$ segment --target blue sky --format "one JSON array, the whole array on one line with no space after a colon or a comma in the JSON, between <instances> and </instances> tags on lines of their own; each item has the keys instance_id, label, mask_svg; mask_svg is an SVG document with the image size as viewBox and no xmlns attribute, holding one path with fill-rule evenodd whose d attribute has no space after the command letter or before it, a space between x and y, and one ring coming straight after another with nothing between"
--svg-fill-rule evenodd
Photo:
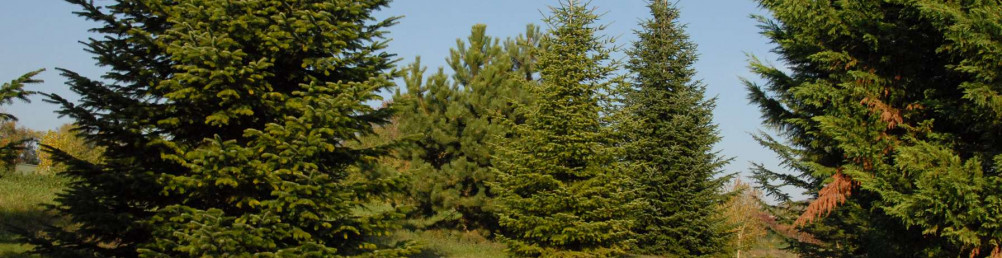
<instances>
[{"instance_id":1,"label":"blue sky","mask_svg":"<svg viewBox=\"0 0 1002 258\"><path fill-rule=\"evenodd\" d=\"M748 171L749 161L764 162L772 168L776 163L775 155L754 142L748 134L762 129L760 115L756 107L749 105L740 78L759 79L747 70L748 54L767 60L777 59L769 51L772 47L759 31L750 15L764 13L753 0L680 0L678 4L682 13L681 21L686 24L692 40L698 44L699 60L695 66L698 78L708 85L708 95L717 97L717 108L714 113L723 140L716 147L724 155L735 159L726 169L728 173ZM73 98L54 67L66 68L96 78L103 71L77 41L94 35L86 31L95 25L72 14L76 7L59 0L5 0L0 16L0 81L8 81L26 72L40 68L49 69L39 77L46 83L33 86L33 90L52 92ZM557 4L557 0L395 0L390 7L377 13L381 17L404 16L400 23L390 29L392 41L388 50L402 58L401 65L412 62L415 56L422 56L422 63L432 68L445 65L444 59L458 38L465 38L475 23L487 24L487 34L501 38L517 35L530 23L541 24L541 19L548 11L547 6ZM632 31L639 28L638 23L649 16L645 0L592 0L591 5L604 14L600 22L609 26L605 33L617 39L617 45L628 48L635 37ZM21 118L21 124L37 130L53 129L70 120L59 119L52 112L56 107L36 98L31 104L19 103L3 108ZM110 0L95 0L99 3Z\"/></svg>"}]
</instances>

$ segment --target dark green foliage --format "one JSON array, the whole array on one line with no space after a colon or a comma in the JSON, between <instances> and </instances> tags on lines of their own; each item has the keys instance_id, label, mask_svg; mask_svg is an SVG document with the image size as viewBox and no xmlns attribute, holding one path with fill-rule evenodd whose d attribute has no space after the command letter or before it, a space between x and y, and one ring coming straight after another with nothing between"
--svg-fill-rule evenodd
<instances>
[{"instance_id":1,"label":"dark green foliage","mask_svg":"<svg viewBox=\"0 0 1002 258\"><path fill-rule=\"evenodd\" d=\"M998 255L1002 239L1002 176L1002 119L999 99L1002 83L997 74L1002 65L1002 4L998 1L808 1L760 0L761 5L772 12L774 20L761 19L764 34L779 46L775 49L789 67L789 72L752 60L752 70L766 79L764 87L748 82L752 102L761 106L766 124L780 131L783 141L762 134L757 138L766 146L776 151L795 175L785 175L756 166L756 176L772 195L790 203L789 196L777 191L781 184L803 188L813 199L810 204L791 205L805 231L814 235L821 243L794 243L797 250L807 255L837 256L862 255L885 257Z\"/></svg>"},{"instance_id":2,"label":"dark green foliage","mask_svg":"<svg viewBox=\"0 0 1002 258\"><path fill-rule=\"evenodd\" d=\"M417 138L409 145L399 150L401 158L412 162L407 172L413 181L410 193L420 215L427 218L430 224L456 228L497 230L497 219L491 209L494 205L494 195L486 183L495 179L491 169L495 152L491 141L507 135L511 130L499 121L513 115L513 103L523 103L525 97L520 87L526 76L532 76L531 57L526 56L538 43L538 29L530 25L525 36L501 44L498 40L486 35L486 25L475 25L467 41L458 41L447 60L452 72L451 78L441 69L424 81L424 68L420 66L420 60L409 66L405 80L408 91L404 94L398 92L395 100L400 110L400 134Z\"/></svg>"},{"instance_id":3,"label":"dark green foliage","mask_svg":"<svg viewBox=\"0 0 1002 258\"><path fill-rule=\"evenodd\" d=\"M497 164L498 180L495 189L499 190L502 207L498 214L510 254L517 256L563 257L572 256L613 256L623 254L630 244L632 221L624 214L637 206L627 198L625 168L616 158L617 149L612 146L612 135L601 114L605 112L602 104L621 78L611 75L619 67L608 58L611 51L605 46L612 41L597 35L603 27L592 24L598 17L586 6L572 0L552 9L553 15L546 20L551 27L543 48L539 51L537 68L541 77L539 82L527 82L527 90L534 98L530 105L519 105L519 114L524 116L524 123L508 120L508 124L514 128L513 137L497 143L501 145Z\"/></svg>"},{"instance_id":4,"label":"dark green foliage","mask_svg":"<svg viewBox=\"0 0 1002 258\"><path fill-rule=\"evenodd\" d=\"M71 230L54 229L34 241L40 253L58 256L180 256L263 255L325 256L376 253L391 256L405 255L407 249L384 249L367 241L394 228L389 213L359 212L371 196L369 181L348 180L381 153L379 148L350 147L345 144L372 131L372 123L384 123L389 110L375 110L363 102L380 99L374 92L392 85L387 70L392 67L392 55L384 53L383 29L393 24L395 19L375 21L371 15L389 1L324 1L316 0L270 1L118 1L101 9L89 1L72 0L85 9L80 15L105 24L96 30L106 36L87 43L88 50L98 55L98 63L113 70L104 76L112 83L92 80L64 70L72 90L82 96L78 105L51 94L48 100L64 106L60 113L76 119L79 134L95 145L107 148L102 164L92 164L50 148L56 160L68 166L66 174L73 179L68 190L57 198L59 211L70 216L81 227Z\"/></svg>"},{"instance_id":5,"label":"dark green foliage","mask_svg":"<svg viewBox=\"0 0 1002 258\"><path fill-rule=\"evenodd\" d=\"M77 227L71 229L51 228L44 234L29 238L35 252L48 256L69 257L117 256L124 257L136 256L137 244L151 241L151 226L146 222L156 209L177 200L161 196L162 186L156 181L158 173L181 173L186 170L177 164L163 160L160 155L166 149L161 145L148 144L170 134L168 128L158 128L156 121L167 115L169 105L161 100L164 91L153 87L157 82L166 78L174 71L162 45L154 43L154 35L163 35L168 26L164 14L152 9L149 2L131 1L120 1L101 7L85 0L68 1L82 7L79 15L102 24L93 31L105 36L85 43L86 49L96 55L98 63L111 71L103 76L110 82L89 79L67 70L62 70L70 89L82 97L76 104L56 95L47 95L47 101L61 105L60 115L71 117L78 126L78 135L97 146L107 147L103 164L93 164L47 146L42 148L52 154L53 160L66 165L67 169L61 174L70 178L67 189L55 198L58 205L49 207L60 213L67 215Z\"/></svg>"},{"instance_id":6,"label":"dark green foliage","mask_svg":"<svg viewBox=\"0 0 1002 258\"><path fill-rule=\"evenodd\" d=\"M679 256L696 256L722 253L726 244L726 228L723 216L719 216L720 206L725 200L723 185L727 177L717 178L726 161L711 149L720 138L712 121L713 99L704 99L705 85L693 79L695 72L692 67L696 59L696 46L690 42L683 25L678 23L679 10L664 1L658 0L648 3L654 17L642 23L642 30L638 31L638 39L630 53L631 59L628 67L635 75L633 86L625 95L624 144L626 148L626 159L636 166L634 178L638 196L646 204L636 213L637 223L635 231L639 234L639 245L642 252L650 254L669 254Z\"/></svg>"},{"instance_id":7,"label":"dark green foliage","mask_svg":"<svg viewBox=\"0 0 1002 258\"><path fill-rule=\"evenodd\" d=\"M31 102L28 98L31 94L36 94L37 92L23 89L27 84L35 84L40 83L43 81L32 78L45 70L43 69L34 71L30 72L23 75L18 78L3 84L0 88L0 105L7 105L12 104L15 99L27 102ZM7 113L0 113L0 121L6 122L7 121L17 121L16 117ZM5 145L3 149L7 149Z\"/></svg>"},{"instance_id":8,"label":"dark green foliage","mask_svg":"<svg viewBox=\"0 0 1002 258\"><path fill-rule=\"evenodd\" d=\"M13 122L17 122L17 118L11 114L0 112L0 123L4 127L11 127L3 130L0 140L0 162L3 166L3 171L0 171L0 176L4 175L1 173L13 172L15 165L17 159L24 159L30 161L32 157L21 157L26 154L31 155L35 154L33 150L25 150L28 144L36 139L30 138L22 138L23 136L14 132L18 129ZM29 96L38 92L23 89L25 85L41 83L41 80L33 79L33 77L45 70L43 69L27 73L18 78L3 84L0 87L0 105L10 105L15 99L30 103Z\"/></svg>"}]
</instances>

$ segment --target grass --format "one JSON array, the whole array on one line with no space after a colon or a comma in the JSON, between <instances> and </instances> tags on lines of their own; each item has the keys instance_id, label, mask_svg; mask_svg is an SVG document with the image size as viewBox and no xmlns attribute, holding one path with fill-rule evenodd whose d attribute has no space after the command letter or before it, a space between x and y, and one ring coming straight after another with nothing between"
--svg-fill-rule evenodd
<instances>
[{"instance_id":1,"label":"grass","mask_svg":"<svg viewBox=\"0 0 1002 258\"><path fill-rule=\"evenodd\" d=\"M496 257L507 257L504 252L505 245L488 240L476 232L466 232L451 230L439 230L417 231L400 230L392 236L397 240L409 240L416 241L424 247L421 253L415 256L419 258L430 257L454 257L458 258L479 257L491 258ZM749 250L744 252L742 257L767 257L788 258L799 257L795 254L779 249L786 245L777 235L768 235ZM645 258L662 256L634 255L629 257Z\"/></svg>"},{"instance_id":2,"label":"grass","mask_svg":"<svg viewBox=\"0 0 1002 258\"><path fill-rule=\"evenodd\" d=\"M402 230L395 233L393 237L399 240L409 240L414 241L423 246L422 252L414 257L418 258L431 257L480 258L507 257L504 252L505 247L502 243L493 242L485 238L479 233L475 231L436 230L418 231L412 231Z\"/></svg>"},{"instance_id":3,"label":"grass","mask_svg":"<svg viewBox=\"0 0 1002 258\"><path fill-rule=\"evenodd\" d=\"M744 253L743 257L765 257L788 258L798 257L797 255L788 251L781 249L787 246L780 236L779 236L771 232L768 235L754 245L751 249Z\"/></svg>"},{"instance_id":4,"label":"grass","mask_svg":"<svg viewBox=\"0 0 1002 258\"><path fill-rule=\"evenodd\" d=\"M16 231L20 229L31 231L39 230L44 225L53 222L55 217L45 211L43 205L52 201L58 191L62 189L65 183L65 179L56 176L22 175L14 173L0 177L0 257L22 257L24 252L29 251L32 247L18 243Z\"/></svg>"}]
</instances>

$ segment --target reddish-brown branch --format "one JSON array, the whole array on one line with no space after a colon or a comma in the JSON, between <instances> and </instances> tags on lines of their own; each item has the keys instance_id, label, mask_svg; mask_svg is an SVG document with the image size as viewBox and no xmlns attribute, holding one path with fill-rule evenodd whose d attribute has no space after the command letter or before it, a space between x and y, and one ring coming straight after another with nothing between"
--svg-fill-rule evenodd
<instances>
[{"instance_id":1,"label":"reddish-brown branch","mask_svg":"<svg viewBox=\"0 0 1002 258\"><path fill-rule=\"evenodd\" d=\"M811 202L805 212L798 217L794 224L796 226L803 226L817 219L827 215L841 204L845 202L856 184L850 177L842 174L840 167L837 172L832 176L833 180L819 191L819 197Z\"/></svg>"}]
</instances>

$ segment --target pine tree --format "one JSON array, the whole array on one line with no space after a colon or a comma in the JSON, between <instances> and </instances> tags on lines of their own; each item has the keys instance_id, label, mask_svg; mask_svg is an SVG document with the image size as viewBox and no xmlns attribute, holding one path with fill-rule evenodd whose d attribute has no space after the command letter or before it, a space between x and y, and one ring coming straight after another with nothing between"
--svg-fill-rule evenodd
<instances>
[{"instance_id":1,"label":"pine tree","mask_svg":"<svg viewBox=\"0 0 1002 258\"><path fill-rule=\"evenodd\" d=\"M501 207L498 216L510 254L518 256L564 257L571 256L613 256L623 254L629 245L631 220L624 214L634 206L626 197L624 169L616 159L616 149L612 147L609 128L603 124L603 102L620 79L612 75L618 66L610 58L611 49L605 47L612 40L596 35L604 28L593 24L598 17L588 6L571 0L551 9L554 13L545 20L550 26L548 36L538 57L539 82L529 82L527 86L530 94L536 96L531 104L519 106L519 114L524 115L524 123L509 122L514 129L512 140L503 140L497 166L499 179L496 187L500 192Z\"/></svg>"},{"instance_id":2,"label":"pine tree","mask_svg":"<svg viewBox=\"0 0 1002 258\"><path fill-rule=\"evenodd\" d=\"M756 166L756 176L772 195L789 202L790 197L776 190L781 184L803 188L812 198L809 203L791 205L800 216L786 218L823 242L818 244L795 242L797 250L809 255L864 255L885 257L1001 255L1002 237L1002 186L1002 147L999 93L1002 87L998 78L1002 16L1002 4L998 1L806 1L762 0L761 5L771 11L774 19L761 18L764 34L779 46L775 49L789 67L789 72L753 60L752 69L766 80L763 87L749 81L750 99L761 107L766 124L778 130L783 140L762 134L756 138L783 157L785 165L799 174L787 175Z\"/></svg>"},{"instance_id":3,"label":"pine tree","mask_svg":"<svg viewBox=\"0 0 1002 258\"><path fill-rule=\"evenodd\" d=\"M723 217L715 215L725 199L722 190L726 177L716 178L727 161L711 149L720 138L712 121L713 99L704 98L705 85L693 79L695 72L692 67L696 59L696 46L690 42L683 25L678 23L679 10L665 1L657 0L649 3L653 18L642 23L642 30L638 31L638 39L630 53L629 70L636 74L631 90L625 94L626 128L625 133L627 150L626 159L638 166L634 179L638 187L638 197L646 202L645 208L637 212L637 232L640 236L638 243L644 253L689 256L706 255L721 252L726 242Z\"/></svg>"},{"instance_id":4,"label":"pine tree","mask_svg":"<svg viewBox=\"0 0 1002 258\"><path fill-rule=\"evenodd\" d=\"M519 87L523 78L520 69L532 69L526 65L518 66L514 63L527 58L521 55L526 47L533 48L539 30L530 24L524 38L509 39L503 44L486 34L486 25L475 25L467 41L458 41L447 61L452 73L450 77L441 69L423 82L425 69L420 65L420 59L409 67L405 80L407 87L406 95L398 92L395 98L401 109L401 133L418 137L412 144L401 149L400 153L411 165L408 173L412 176L412 196L416 201L420 215L427 217L430 224L455 228L497 230L497 218L493 215L494 195L486 183L495 179L491 161L495 152L489 141L509 133L509 129L498 121L512 115L512 102L522 102L525 97Z\"/></svg>"},{"instance_id":5,"label":"pine tree","mask_svg":"<svg viewBox=\"0 0 1002 258\"><path fill-rule=\"evenodd\" d=\"M373 252L394 256L401 250L382 250L368 240L393 228L386 214L358 212L358 208L367 201L366 183L347 180L353 170L365 165L379 150L349 147L344 144L372 131L372 123L384 123L389 109L377 110L363 103L380 98L374 92L392 85L386 71L392 67L392 56L382 51L387 44L379 38L395 19L375 20L371 13L387 5L387 1L264 0L260 1L121 1L99 7L91 1L71 0L84 9L80 15L104 24L95 30L105 36L91 41L86 45L111 72L104 75L108 82L93 80L64 70L72 90L82 96L79 105L52 94L48 100L62 105L61 113L76 119L78 134L97 146L106 148L104 161L96 164L48 147L55 160L68 166L65 174L74 179L68 190L57 198L57 210L70 216L79 229L55 229L34 239L40 253L57 256L155 256L288 255L311 256L349 255Z\"/></svg>"}]
</instances>

